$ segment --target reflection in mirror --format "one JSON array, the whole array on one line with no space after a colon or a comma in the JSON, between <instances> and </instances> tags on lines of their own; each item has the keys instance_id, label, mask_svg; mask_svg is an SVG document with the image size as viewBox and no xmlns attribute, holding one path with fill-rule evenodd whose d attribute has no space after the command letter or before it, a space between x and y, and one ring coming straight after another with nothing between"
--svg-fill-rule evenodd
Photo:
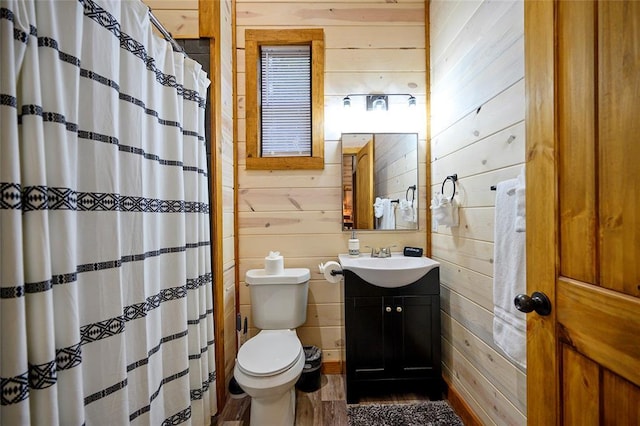
<instances>
[{"instance_id":1,"label":"reflection in mirror","mask_svg":"<svg viewBox=\"0 0 640 426\"><path fill-rule=\"evenodd\" d=\"M418 204L417 200L418 174L418 137L416 133L344 133L341 138L342 152L343 230L418 230Z\"/></svg>"}]
</instances>

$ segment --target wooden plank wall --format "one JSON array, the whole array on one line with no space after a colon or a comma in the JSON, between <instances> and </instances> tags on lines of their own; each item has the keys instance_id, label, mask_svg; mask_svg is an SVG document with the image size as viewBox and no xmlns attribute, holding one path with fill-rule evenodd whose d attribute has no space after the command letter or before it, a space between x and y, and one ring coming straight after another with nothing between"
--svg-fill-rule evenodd
<instances>
[{"instance_id":1,"label":"wooden plank wall","mask_svg":"<svg viewBox=\"0 0 640 426\"><path fill-rule=\"evenodd\" d=\"M413 180L418 174L418 150L414 135L380 134L375 137L374 151L375 155L374 174L375 180L376 197L403 200L411 200L411 192L407 188L418 183ZM394 209L396 229L415 229L415 222L404 220L404 216L399 203L394 203Z\"/></svg>"},{"instance_id":2,"label":"wooden plank wall","mask_svg":"<svg viewBox=\"0 0 640 426\"><path fill-rule=\"evenodd\" d=\"M240 300L240 313L250 317L250 295L243 281L247 269L263 267L265 256L272 250L280 251L285 259L285 267L306 267L312 271L309 296L307 322L297 330L303 344L320 346L323 350L323 362L339 366L343 346L341 328L343 324L341 300L341 286L328 283L318 271L318 263L337 259L337 254L346 252L349 233L342 231L341 168L340 136L342 131L359 132L387 131L398 132L419 132L420 181L418 190L421 229L417 231L376 231L358 232L362 247L396 245L399 251L406 245L425 247L426 169L426 109L425 4L424 0L399 0L392 2L384 0L355 1L282 0L275 2L260 0L236 0L237 59L237 132L238 257ZM245 169L245 135L244 32L250 28L323 28L325 33L325 170L263 171ZM346 129L341 99L348 93L381 93L412 93L418 100L414 121L407 122L386 116L376 117L360 114L360 121L351 119Z\"/></svg>"},{"instance_id":3,"label":"wooden plank wall","mask_svg":"<svg viewBox=\"0 0 640 426\"><path fill-rule=\"evenodd\" d=\"M218 123L214 125L218 130L218 153L220 157L219 165L221 178L219 183L222 187L222 247L218 247L222 252L224 315L224 355L225 375L226 383L231 379L237 353L236 322L237 293L236 288L236 269L237 265L235 250L235 211L234 192L235 188L234 129L234 79L233 58L234 54L233 43L233 7L232 0L220 0L219 18L220 22L219 45L220 56L219 83L217 87L220 92Z\"/></svg>"},{"instance_id":4,"label":"wooden plank wall","mask_svg":"<svg viewBox=\"0 0 640 426\"><path fill-rule=\"evenodd\" d=\"M189 39L199 38L199 0L143 0L152 10L154 14L162 24L172 35L176 39L180 38Z\"/></svg>"},{"instance_id":5,"label":"wooden plank wall","mask_svg":"<svg viewBox=\"0 0 640 426\"><path fill-rule=\"evenodd\" d=\"M526 374L509 361L494 344L492 335L493 305L492 295L494 211L495 193L489 187L500 181L518 176L525 160L524 119L524 9L522 0L498 2L477 0L473 1L432 1L430 5L431 69L431 149L432 193L439 192L444 177L457 172L459 178L457 198L461 205L459 227L451 229L440 227L432 235L432 254L441 264L443 373L484 423L506 425L526 424Z\"/></svg>"}]
</instances>

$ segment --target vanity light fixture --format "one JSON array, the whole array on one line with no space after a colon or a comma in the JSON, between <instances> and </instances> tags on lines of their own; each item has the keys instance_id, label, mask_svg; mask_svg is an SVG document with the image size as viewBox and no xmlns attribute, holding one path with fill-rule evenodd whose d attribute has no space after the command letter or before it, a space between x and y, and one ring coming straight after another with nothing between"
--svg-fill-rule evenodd
<instances>
[{"instance_id":1,"label":"vanity light fixture","mask_svg":"<svg viewBox=\"0 0 640 426\"><path fill-rule=\"evenodd\" d=\"M367 107L367 111L388 111L388 95L369 95L366 97Z\"/></svg>"},{"instance_id":2,"label":"vanity light fixture","mask_svg":"<svg viewBox=\"0 0 640 426\"><path fill-rule=\"evenodd\" d=\"M416 107L416 98L411 94L396 93L386 94L361 94L355 93L346 95L343 99L343 108L351 108L351 98L357 96L362 96L366 97L366 107L367 111L387 111L389 108L389 96L407 96L408 107Z\"/></svg>"}]
</instances>

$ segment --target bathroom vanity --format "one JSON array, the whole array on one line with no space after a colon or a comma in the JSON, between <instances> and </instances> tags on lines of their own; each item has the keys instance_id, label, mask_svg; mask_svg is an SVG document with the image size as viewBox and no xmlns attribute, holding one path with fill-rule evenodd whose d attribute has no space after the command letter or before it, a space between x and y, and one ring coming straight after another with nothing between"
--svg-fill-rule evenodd
<instances>
[{"instance_id":1,"label":"bathroom vanity","mask_svg":"<svg viewBox=\"0 0 640 426\"><path fill-rule=\"evenodd\" d=\"M426 393L432 399L441 399L440 309L439 282L439 266L432 266L426 274L406 285L391 284L381 281L374 284L365 280L360 275L343 263L346 361L346 383L347 403L357 403L360 396L377 390L388 393L399 393L407 391ZM435 264L431 259L423 258ZM397 259L400 265L403 259Z\"/></svg>"}]
</instances>

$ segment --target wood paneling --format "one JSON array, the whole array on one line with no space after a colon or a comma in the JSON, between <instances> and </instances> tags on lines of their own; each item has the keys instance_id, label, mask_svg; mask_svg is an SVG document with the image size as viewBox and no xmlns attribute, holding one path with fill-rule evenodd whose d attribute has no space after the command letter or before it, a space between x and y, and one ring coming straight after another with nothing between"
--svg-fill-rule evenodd
<instances>
[{"instance_id":1,"label":"wood paneling","mask_svg":"<svg viewBox=\"0 0 640 426\"><path fill-rule=\"evenodd\" d=\"M603 373L603 392L605 398L602 404L604 414L602 424L611 425L637 424L640 418L640 391L637 386L610 372L605 370Z\"/></svg>"},{"instance_id":2,"label":"wood paneling","mask_svg":"<svg viewBox=\"0 0 640 426\"><path fill-rule=\"evenodd\" d=\"M452 347L449 341L442 339L442 348L443 356L452 373L460 384L473 394L474 398L484 409L484 411L489 418L489 421L485 421L486 424L521 425L526 424L526 419L522 413L515 409L502 393L497 390L492 383L475 368L456 348Z\"/></svg>"},{"instance_id":3,"label":"wood paneling","mask_svg":"<svg viewBox=\"0 0 640 426\"><path fill-rule=\"evenodd\" d=\"M563 406L563 414L562 423L570 425L578 424L587 426L600 424L600 408L599 404L600 384L600 377L598 365L587 358L574 351L569 347L563 344L562 349L563 379L562 378L563 387L563 392L567 397Z\"/></svg>"},{"instance_id":4,"label":"wood paneling","mask_svg":"<svg viewBox=\"0 0 640 426\"><path fill-rule=\"evenodd\" d=\"M511 362L494 349L487 345L454 319L444 313L442 317L443 335L451 336L452 339L449 343L456 348L466 360L475 360L474 366L515 406L522 412L526 411L526 376L522 371L512 368Z\"/></svg>"},{"instance_id":5,"label":"wood paneling","mask_svg":"<svg viewBox=\"0 0 640 426\"><path fill-rule=\"evenodd\" d=\"M640 387L640 373L637 362L640 351L640 340L636 334L640 327L640 317L637 310L638 302L636 298L606 289L562 278L557 289L557 320L562 324L563 338L582 353L610 370L627 378Z\"/></svg>"},{"instance_id":6,"label":"wood paneling","mask_svg":"<svg viewBox=\"0 0 640 426\"><path fill-rule=\"evenodd\" d=\"M613 2L605 6L598 4L598 25L608 30L598 32L597 42L599 71L597 76L598 88L597 111L607 111L610 115L599 114L597 125L598 131L598 141L599 217L601 241L599 250L600 258L600 285L640 298L640 270L637 259L640 237L640 193L636 184L640 179L640 168L637 163L640 158L640 145L629 140L640 133L640 121L637 114L640 109L640 86L638 76L640 63L640 2L629 1L625 2Z\"/></svg>"},{"instance_id":7,"label":"wood paneling","mask_svg":"<svg viewBox=\"0 0 640 426\"><path fill-rule=\"evenodd\" d=\"M420 41L424 36L424 25L404 25L395 27L392 31L372 31L371 27L335 26L324 27L325 33L325 42L333 49L359 49L374 48L378 49L387 48L424 48L424 43ZM238 27L238 48L243 48L245 43L244 34L245 27ZM253 26L250 28L259 29L282 29L288 27L280 25L278 26Z\"/></svg>"},{"instance_id":8,"label":"wood paneling","mask_svg":"<svg viewBox=\"0 0 640 426\"><path fill-rule=\"evenodd\" d=\"M455 264L464 266L474 271L487 275L492 276L493 272L493 243L461 238L457 238L439 233L434 233L432 243L433 257L437 259L443 259Z\"/></svg>"},{"instance_id":9,"label":"wood paneling","mask_svg":"<svg viewBox=\"0 0 640 426\"><path fill-rule=\"evenodd\" d=\"M561 256L561 273L568 277L589 282L595 282L597 273L595 260L597 243L596 236L597 230L594 226L597 217L595 194L596 181L594 175L587 172L595 168L596 149L595 108L583 108L584 105L594 105L596 93L594 69L595 57L594 41L595 7L590 3L584 3L582 7L567 7L560 2L558 12L566 24L558 28L558 49L569 59L560 63L558 71L558 100L557 107L559 116L575 116L579 113L579 118L558 121L559 149L562 153L559 166L559 175L572 181L572 185L559 187L560 214L565 222L561 230L560 241L560 253L575 252L577 256ZM571 40L575 37L591 40L588 44L572 46Z\"/></svg>"},{"instance_id":10,"label":"wood paneling","mask_svg":"<svg viewBox=\"0 0 640 426\"><path fill-rule=\"evenodd\" d=\"M482 426L482 423L459 393L453 383L449 380L447 380L448 376L443 376L447 385L446 398L456 413L461 419L464 425L469 426Z\"/></svg>"},{"instance_id":11,"label":"wood paneling","mask_svg":"<svg viewBox=\"0 0 640 426\"><path fill-rule=\"evenodd\" d=\"M443 56L449 51L448 46L454 42L465 29L467 24L477 13L478 8L484 4L480 1L473 2L457 1L430 1L430 42L431 62L434 64L440 61Z\"/></svg>"},{"instance_id":12,"label":"wood paneling","mask_svg":"<svg viewBox=\"0 0 640 426\"><path fill-rule=\"evenodd\" d=\"M501 130L508 128L523 120L525 111L523 103L525 85L523 78L500 93L465 116L454 125L432 136L432 161L462 149Z\"/></svg>"},{"instance_id":13,"label":"wood paneling","mask_svg":"<svg viewBox=\"0 0 640 426\"><path fill-rule=\"evenodd\" d=\"M263 3L239 0L237 4L237 18L239 26L249 26L282 25L286 23L296 27L319 26L377 26L423 25L424 21L424 5L420 3L379 3L359 4L348 1L332 3L328 2L300 3L295 4L275 2Z\"/></svg>"},{"instance_id":14,"label":"wood paneling","mask_svg":"<svg viewBox=\"0 0 640 426\"><path fill-rule=\"evenodd\" d=\"M339 187L314 188L314 197L308 197L309 190L305 188L290 188L288 192L278 188L262 188L240 189L239 194L238 212L270 212L303 211L307 212L312 211L321 211L329 206L334 206L335 210L339 210L341 203L341 192Z\"/></svg>"},{"instance_id":15,"label":"wood paneling","mask_svg":"<svg viewBox=\"0 0 640 426\"><path fill-rule=\"evenodd\" d=\"M489 188L502 180L516 177L522 170L525 157L524 49L523 40L524 28L523 1L495 2L488 1L468 2L431 1L430 5L431 113L431 194L441 192L441 183L446 176L456 173L458 177L456 196L459 206L460 225L452 228L438 227L432 233L432 253L434 258L441 261L443 346L449 354L443 359L443 371L447 372L457 391L484 424L526 424L526 375L499 350L493 340L493 256L495 192Z\"/></svg>"},{"instance_id":16,"label":"wood paneling","mask_svg":"<svg viewBox=\"0 0 640 426\"><path fill-rule=\"evenodd\" d=\"M228 383L231 379L237 347L236 320L237 295L236 290L236 268L234 240L234 188L233 141L234 135L233 122L230 118L233 114L233 70L231 58L233 51L232 39L231 0L214 1L208 0L199 0L200 24L199 29L201 37L210 37L212 57L211 71L212 120L213 126L211 146L212 162L212 215L215 221L213 236L216 259L213 267L216 286L216 342L225 348L224 359L215 361L219 364L223 362L224 370L218 369L217 387L219 400L228 396ZM225 299L224 309L221 314L218 301L221 297ZM221 315L225 318L223 324L218 319Z\"/></svg>"},{"instance_id":17,"label":"wood paneling","mask_svg":"<svg viewBox=\"0 0 640 426\"><path fill-rule=\"evenodd\" d=\"M177 39L190 39L199 38L199 19L198 10L166 9L153 9L153 13L172 36Z\"/></svg>"},{"instance_id":18,"label":"wood paneling","mask_svg":"<svg viewBox=\"0 0 640 426\"><path fill-rule=\"evenodd\" d=\"M478 338L486 344L497 350L497 347L493 341L493 313L483 308L452 290L443 285L441 288L441 308L443 313L453 318ZM449 339L452 336L444 336Z\"/></svg>"},{"instance_id":19,"label":"wood paneling","mask_svg":"<svg viewBox=\"0 0 640 426\"><path fill-rule=\"evenodd\" d=\"M492 286L493 282L492 277L487 276L462 266L451 263L440 258L440 277L442 284L455 291L468 299L473 301L488 310L493 310Z\"/></svg>"},{"instance_id":20,"label":"wood paneling","mask_svg":"<svg viewBox=\"0 0 640 426\"><path fill-rule=\"evenodd\" d=\"M556 197L556 180L554 164L555 120L554 91L554 6L552 2L525 2L526 61L527 149L526 181L536 183L527 187L527 200L540 200ZM556 338L556 328L553 321L544 321L534 314L527 319L527 383L539 383L539 389L529 386L527 395L529 424L543 426L559 424L559 390L554 380L559 374L559 367L554 349L549 347L549 342ZM558 229L554 203L528 202L527 207L527 229L545 230L545 232L527 232L527 279L533 290L544 292L555 305L555 291L553 283L556 276L556 241ZM555 311L551 312L550 320L555 318ZM540 387L546 390L540 393Z\"/></svg>"}]
</instances>

